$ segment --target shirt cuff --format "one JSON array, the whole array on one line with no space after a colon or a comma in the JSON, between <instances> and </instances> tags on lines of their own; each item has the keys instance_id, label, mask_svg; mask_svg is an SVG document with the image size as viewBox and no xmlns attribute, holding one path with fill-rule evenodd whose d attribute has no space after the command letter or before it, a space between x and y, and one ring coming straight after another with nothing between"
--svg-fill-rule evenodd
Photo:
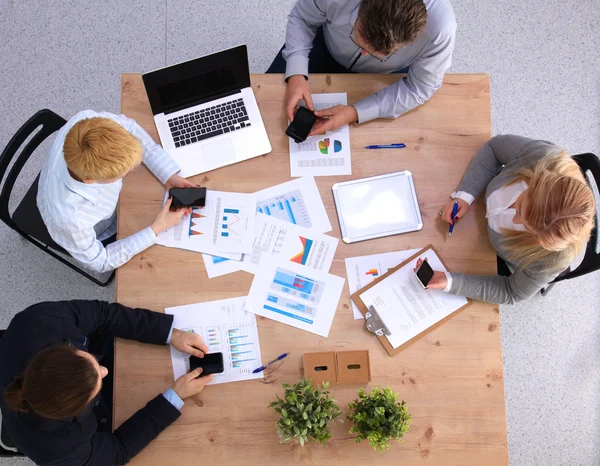
<instances>
[{"instance_id":1,"label":"shirt cuff","mask_svg":"<svg viewBox=\"0 0 600 466\"><path fill-rule=\"evenodd\" d=\"M166 341L166 344L170 344L172 335L174 328L174 323L172 323L171 328Z\"/></svg>"},{"instance_id":2,"label":"shirt cuff","mask_svg":"<svg viewBox=\"0 0 600 466\"><path fill-rule=\"evenodd\" d=\"M165 165L155 172L153 172L156 177L160 180L163 185L166 184L170 177L180 172L181 170L177 163L169 157L169 161Z\"/></svg>"},{"instance_id":3,"label":"shirt cuff","mask_svg":"<svg viewBox=\"0 0 600 466\"><path fill-rule=\"evenodd\" d=\"M302 75L308 78L308 65L309 61L308 57L300 54L295 54L290 56L286 60L286 65L285 80L287 81L291 76L296 75Z\"/></svg>"},{"instance_id":4,"label":"shirt cuff","mask_svg":"<svg viewBox=\"0 0 600 466\"><path fill-rule=\"evenodd\" d=\"M358 124L363 123L379 118L380 114L378 105L375 96L370 96L362 100L353 104L357 112L358 116Z\"/></svg>"},{"instance_id":5,"label":"shirt cuff","mask_svg":"<svg viewBox=\"0 0 600 466\"><path fill-rule=\"evenodd\" d=\"M471 206L475 199L471 194L463 191L456 191L451 194L451 198L454 199L459 199L463 200L469 204Z\"/></svg>"},{"instance_id":6,"label":"shirt cuff","mask_svg":"<svg viewBox=\"0 0 600 466\"><path fill-rule=\"evenodd\" d=\"M451 274L448 272L444 272L445 275L447 280L447 286L442 290L445 292L449 292L452 287L453 281Z\"/></svg>"},{"instance_id":7,"label":"shirt cuff","mask_svg":"<svg viewBox=\"0 0 600 466\"><path fill-rule=\"evenodd\" d=\"M135 244L138 244L139 250L136 254L148 248L156 243L157 238L153 231L151 227L147 227L135 234L137 240Z\"/></svg>"},{"instance_id":8,"label":"shirt cuff","mask_svg":"<svg viewBox=\"0 0 600 466\"><path fill-rule=\"evenodd\" d=\"M164 398L171 403L174 407L180 411L183 406L184 406L184 402L175 392L172 388L169 388L168 390L163 393Z\"/></svg>"}]
</instances>

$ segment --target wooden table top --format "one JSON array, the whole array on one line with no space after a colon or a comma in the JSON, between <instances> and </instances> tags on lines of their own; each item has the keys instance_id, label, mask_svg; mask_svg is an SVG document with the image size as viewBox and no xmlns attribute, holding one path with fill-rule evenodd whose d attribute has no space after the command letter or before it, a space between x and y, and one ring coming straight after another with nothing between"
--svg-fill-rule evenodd
<instances>
[{"instance_id":1,"label":"wooden table top","mask_svg":"<svg viewBox=\"0 0 600 466\"><path fill-rule=\"evenodd\" d=\"M293 354L267 373L266 379L210 386L204 390L198 403L187 402L180 418L131 461L131 465L195 465L206 462L216 465L271 465L294 464L318 465L334 460L343 465L423 464L453 466L507 465L508 461L502 358L498 306L476 302L391 359L374 336L364 329L364 321L353 320L349 290L346 283L328 339L258 316L257 320L263 360L267 361L286 351ZM395 120L377 120L351 128L352 176L316 177L334 231L328 234L341 238L330 187L336 182L407 169L413 173L424 224L422 231L347 245L340 241L330 273L346 278L343 258L434 245L451 270L487 274L496 273L495 253L488 242L483 201L476 202L449 241L446 226L437 220L437 214L456 186L475 153L491 135L490 84L488 75L446 75L442 88L424 105ZM355 444L348 422L331 424L333 437L327 448L312 445L279 444L276 428L277 414L266 406L283 392L281 382L294 383L302 377L302 353L345 349L370 349L373 381L366 388L389 386L407 402L413 425L401 444L396 443L384 454L372 451L367 443ZM200 254L156 245L141 253L116 272L116 299L125 305L163 312L165 307L243 296L248 292L253 276L243 271L208 280ZM272 153L191 178L210 189L250 193L290 180L289 152L283 101L285 86L281 75L252 75L252 84L273 149ZM172 384L173 375L168 348L117 340L115 363L115 427ZM164 189L144 166L126 176L119 204L119 237L125 237L151 224L160 207ZM311 92L347 92L350 104L395 82L397 75L310 75ZM134 119L159 142L140 74L125 74L122 78L122 113ZM356 397L358 386L333 386L332 393L347 415L347 403ZM407 149L371 151L362 148L369 143L405 142Z\"/></svg>"}]
</instances>

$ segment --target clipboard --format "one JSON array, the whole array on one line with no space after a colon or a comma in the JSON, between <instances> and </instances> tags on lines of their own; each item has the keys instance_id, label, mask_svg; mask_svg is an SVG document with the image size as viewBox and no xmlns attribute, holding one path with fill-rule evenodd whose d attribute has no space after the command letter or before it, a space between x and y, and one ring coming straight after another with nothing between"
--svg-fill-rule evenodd
<instances>
[{"instance_id":1,"label":"clipboard","mask_svg":"<svg viewBox=\"0 0 600 466\"><path fill-rule=\"evenodd\" d=\"M472 300L467 297L467 304L458 309L436 323L397 348L393 348L386 336L386 330L389 331L379 317L374 309L369 310L360 298L360 294L369 289L395 272L408 264L416 258L431 249L438 257L446 269L450 271L435 248L431 244L376 279L371 283L351 295L351 299L365 318L365 324L368 328L371 321L375 327L379 327L378 322L382 325L381 332L376 334L377 337L387 352L391 357L395 356L415 341L426 335L452 317L472 304ZM374 330L370 328L368 329L375 334ZM370 314L368 318L366 314Z\"/></svg>"}]
</instances>

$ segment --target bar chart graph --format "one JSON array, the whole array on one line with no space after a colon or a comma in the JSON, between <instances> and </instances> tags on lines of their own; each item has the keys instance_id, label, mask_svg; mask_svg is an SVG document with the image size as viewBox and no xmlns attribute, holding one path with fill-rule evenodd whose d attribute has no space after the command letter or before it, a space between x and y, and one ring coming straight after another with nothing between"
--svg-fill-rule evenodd
<instances>
[{"instance_id":1,"label":"bar chart graph","mask_svg":"<svg viewBox=\"0 0 600 466\"><path fill-rule=\"evenodd\" d=\"M257 212L276 217L285 221L305 227L310 228L312 224L300 190L296 190L262 201L257 204Z\"/></svg>"},{"instance_id":2,"label":"bar chart graph","mask_svg":"<svg viewBox=\"0 0 600 466\"><path fill-rule=\"evenodd\" d=\"M257 354L256 348L258 340L257 336L256 325L249 323L238 324L225 327L226 337L229 349L230 359L230 368L233 373L240 374L249 374L261 364Z\"/></svg>"}]
</instances>

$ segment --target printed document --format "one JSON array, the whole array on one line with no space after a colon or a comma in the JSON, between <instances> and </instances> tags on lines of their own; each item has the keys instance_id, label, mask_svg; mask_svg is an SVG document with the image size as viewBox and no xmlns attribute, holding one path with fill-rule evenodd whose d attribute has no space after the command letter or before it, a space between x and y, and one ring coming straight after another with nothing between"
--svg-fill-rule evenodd
<instances>
[{"instance_id":1,"label":"printed document","mask_svg":"<svg viewBox=\"0 0 600 466\"><path fill-rule=\"evenodd\" d=\"M242 269L254 275L263 255L279 256L283 259L298 263L321 271L328 272L331 266L339 240L329 236L317 233L310 229L303 228L275 217L257 213L255 229L255 237L252 254L244 254L241 264Z\"/></svg>"},{"instance_id":2,"label":"printed document","mask_svg":"<svg viewBox=\"0 0 600 466\"><path fill-rule=\"evenodd\" d=\"M410 340L463 306L468 302L466 298L450 294L440 290L425 290L418 280L414 271L418 258L427 259L434 270L441 271L447 271L434 251L429 249L414 260L364 292L359 296L367 308L372 304L392 334L387 337L392 347L396 348Z\"/></svg>"},{"instance_id":3,"label":"printed document","mask_svg":"<svg viewBox=\"0 0 600 466\"><path fill-rule=\"evenodd\" d=\"M261 366L262 362L255 315L243 310L245 297L241 297L202 303L166 308L165 313L174 315L174 327L182 330L199 334L208 347L210 353L219 352L223 353L224 372L220 374L213 374L213 379L209 384L216 384L253 379L263 378L263 372L252 375L252 371ZM172 346L170 348L175 380L189 371L189 355L180 352Z\"/></svg>"},{"instance_id":4,"label":"printed document","mask_svg":"<svg viewBox=\"0 0 600 466\"><path fill-rule=\"evenodd\" d=\"M214 256L206 254L202 254L203 259L206 271L209 279L217 277L242 270L241 263L241 259L245 256L240 254L240 258L238 260L220 256Z\"/></svg>"},{"instance_id":5,"label":"printed document","mask_svg":"<svg viewBox=\"0 0 600 466\"><path fill-rule=\"evenodd\" d=\"M180 223L157 236L157 243L166 246L186 249L236 260L240 260L241 256L231 256L226 253L243 253L252 251L255 216L256 195L252 194L225 192L207 190L205 207L199 208L194 207L191 214L183 217Z\"/></svg>"},{"instance_id":6,"label":"printed document","mask_svg":"<svg viewBox=\"0 0 600 466\"><path fill-rule=\"evenodd\" d=\"M294 262L286 261L276 256L264 256L261 260L246 302L246 309L256 314L326 337L329 333L339 301L344 283L344 279Z\"/></svg>"},{"instance_id":7,"label":"printed document","mask_svg":"<svg viewBox=\"0 0 600 466\"><path fill-rule=\"evenodd\" d=\"M352 173L351 165L349 125L347 124L336 130L327 132L323 135L311 136L301 143L297 143L289 137L291 177L310 175L315 176L348 175ZM321 110L338 105L347 105L347 93L328 93L326 94L312 94L313 102L315 110Z\"/></svg>"},{"instance_id":8,"label":"printed document","mask_svg":"<svg viewBox=\"0 0 600 466\"><path fill-rule=\"evenodd\" d=\"M345 259L346 268L350 293L351 295L358 291L375 280L375 279L388 272L388 270L395 267L408 258L417 253L421 249L409 249L411 250L398 251L348 258ZM352 303L353 315L355 319L364 319L364 317L360 312L354 303Z\"/></svg>"}]
</instances>

